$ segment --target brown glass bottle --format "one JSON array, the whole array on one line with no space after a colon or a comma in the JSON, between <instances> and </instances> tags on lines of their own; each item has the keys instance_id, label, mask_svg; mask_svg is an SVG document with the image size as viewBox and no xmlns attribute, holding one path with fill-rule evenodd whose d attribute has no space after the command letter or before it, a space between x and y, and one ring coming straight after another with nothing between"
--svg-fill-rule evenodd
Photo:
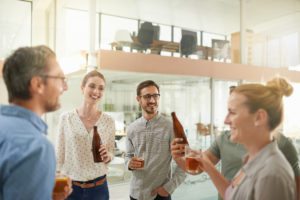
<instances>
[{"instance_id":1,"label":"brown glass bottle","mask_svg":"<svg viewBox=\"0 0 300 200\"><path fill-rule=\"evenodd\" d=\"M183 141L179 143L182 144L188 144L188 142L183 128L175 113L176 112L172 112L171 114L173 123L173 127L175 136L175 138L183 138Z\"/></svg>"},{"instance_id":2,"label":"brown glass bottle","mask_svg":"<svg viewBox=\"0 0 300 200\"><path fill-rule=\"evenodd\" d=\"M102 162L103 162L103 160L99 152L100 146L102 143L101 138L98 132L97 127L98 126L94 126L93 129L94 129L93 132L92 146L92 150L94 161L95 163Z\"/></svg>"}]
</instances>

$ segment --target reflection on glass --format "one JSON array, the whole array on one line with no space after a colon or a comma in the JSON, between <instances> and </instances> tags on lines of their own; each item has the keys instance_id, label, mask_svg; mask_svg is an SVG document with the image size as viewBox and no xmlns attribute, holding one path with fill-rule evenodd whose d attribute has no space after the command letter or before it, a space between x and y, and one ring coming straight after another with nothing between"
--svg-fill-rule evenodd
<instances>
[{"instance_id":1,"label":"reflection on glass","mask_svg":"<svg viewBox=\"0 0 300 200\"><path fill-rule=\"evenodd\" d=\"M21 1L1 0L0 13L0 59L6 57L13 50L21 46L31 46L31 2Z\"/></svg>"},{"instance_id":2,"label":"reflection on glass","mask_svg":"<svg viewBox=\"0 0 300 200\"><path fill-rule=\"evenodd\" d=\"M212 39L217 39L224 40L226 39L225 35L217 34L210 33L204 32L203 33L203 46L213 47L212 46Z\"/></svg>"},{"instance_id":3,"label":"reflection on glass","mask_svg":"<svg viewBox=\"0 0 300 200\"><path fill-rule=\"evenodd\" d=\"M111 49L111 44L115 39L115 35L118 30L128 30L130 34L134 34L133 33L137 34L138 26L138 21L136 20L125 18L118 17L114 16L106 15L102 14L104 15L101 15L101 49ZM127 51L129 50L128 48Z\"/></svg>"},{"instance_id":4,"label":"reflection on glass","mask_svg":"<svg viewBox=\"0 0 300 200\"><path fill-rule=\"evenodd\" d=\"M167 25L164 25L158 24L160 27L160 40L169 41L171 41L171 26Z\"/></svg>"},{"instance_id":5,"label":"reflection on glass","mask_svg":"<svg viewBox=\"0 0 300 200\"><path fill-rule=\"evenodd\" d=\"M79 10L68 9L64 9L65 13L65 43L64 47L65 51L65 55L70 55L75 54L79 55L80 51L89 49L89 25L88 12Z\"/></svg>"},{"instance_id":6,"label":"reflection on glass","mask_svg":"<svg viewBox=\"0 0 300 200\"><path fill-rule=\"evenodd\" d=\"M269 4L264 1L247 1L244 5L244 25L246 32L251 29L252 35L246 34L243 41L246 48L244 49L245 53L245 58L244 63L258 65L258 66L279 67L294 66L300 63L299 52L299 30L298 26L299 16L299 4L294 0L290 1L279 1L275 4ZM267 8L270 12L263 12ZM259 11L253 13L253 10Z\"/></svg>"},{"instance_id":7,"label":"reflection on glass","mask_svg":"<svg viewBox=\"0 0 300 200\"><path fill-rule=\"evenodd\" d=\"M236 86L238 85L238 81L232 81L218 80L214 80L214 100L213 104L214 108L214 112L213 117L214 115L214 119L213 123L216 128L214 134L217 134L226 129L228 129L229 128L225 126L224 121L228 111L227 106L227 100L229 96L230 90L230 86Z\"/></svg>"},{"instance_id":8,"label":"reflection on glass","mask_svg":"<svg viewBox=\"0 0 300 200\"><path fill-rule=\"evenodd\" d=\"M294 105L297 105L300 100L300 83L293 83L294 90L292 95L288 98L284 98L284 110L283 127L284 135L297 139L298 143L299 142L297 147L300 151L300 137L299 133L300 127L299 118L300 107Z\"/></svg>"}]
</instances>

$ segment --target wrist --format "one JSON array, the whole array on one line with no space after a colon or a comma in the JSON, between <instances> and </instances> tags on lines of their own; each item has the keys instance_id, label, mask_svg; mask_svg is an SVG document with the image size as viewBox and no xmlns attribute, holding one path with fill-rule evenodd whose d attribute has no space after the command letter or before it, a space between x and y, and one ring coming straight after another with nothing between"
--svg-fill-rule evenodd
<instances>
[{"instance_id":1,"label":"wrist","mask_svg":"<svg viewBox=\"0 0 300 200\"><path fill-rule=\"evenodd\" d=\"M110 155L107 155L107 157L104 162L107 164L108 163L112 160Z\"/></svg>"}]
</instances>

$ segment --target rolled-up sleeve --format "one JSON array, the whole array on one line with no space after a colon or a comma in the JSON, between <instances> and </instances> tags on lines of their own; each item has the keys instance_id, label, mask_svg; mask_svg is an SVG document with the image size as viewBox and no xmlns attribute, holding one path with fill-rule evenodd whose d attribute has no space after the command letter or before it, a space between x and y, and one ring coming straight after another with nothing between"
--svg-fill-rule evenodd
<instances>
[{"instance_id":1,"label":"rolled-up sleeve","mask_svg":"<svg viewBox=\"0 0 300 200\"><path fill-rule=\"evenodd\" d=\"M175 163L171 163L176 167L172 168L174 169L174 173L172 173L172 178L163 186L166 191L170 194L172 194L177 187L185 180L186 176L185 172L174 162Z\"/></svg>"}]
</instances>

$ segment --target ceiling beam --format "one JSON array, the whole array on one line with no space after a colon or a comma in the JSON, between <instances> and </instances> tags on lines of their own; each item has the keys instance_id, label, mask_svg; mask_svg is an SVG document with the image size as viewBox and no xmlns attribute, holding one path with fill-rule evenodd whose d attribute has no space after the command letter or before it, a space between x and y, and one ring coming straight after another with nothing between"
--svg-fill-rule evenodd
<instances>
[{"instance_id":1,"label":"ceiling beam","mask_svg":"<svg viewBox=\"0 0 300 200\"><path fill-rule=\"evenodd\" d=\"M98 65L101 69L108 70L132 72L155 73L160 74L193 76L206 77L210 77L223 80L243 80L259 82L269 80L276 76L282 76L287 78L292 82L300 83L300 72L296 71L291 71L286 67L275 68L242 64L237 64L217 62L206 60L200 60L181 58L163 56L151 54L133 53L128 53L120 51L100 50L99 55Z\"/></svg>"}]
</instances>

